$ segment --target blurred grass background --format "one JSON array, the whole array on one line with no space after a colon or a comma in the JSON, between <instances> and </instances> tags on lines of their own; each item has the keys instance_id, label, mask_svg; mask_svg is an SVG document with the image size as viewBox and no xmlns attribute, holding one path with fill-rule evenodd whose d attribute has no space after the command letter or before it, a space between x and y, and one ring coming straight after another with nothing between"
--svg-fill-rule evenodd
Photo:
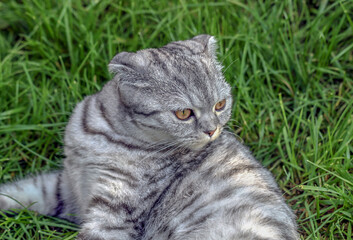
<instances>
[{"instance_id":1,"label":"blurred grass background","mask_svg":"<svg viewBox=\"0 0 353 240\"><path fill-rule=\"evenodd\" d=\"M110 77L107 70L108 61L119 51L135 51L143 48L158 47L171 41L188 39L198 34L207 33L215 36L219 43L219 58L224 66L224 74L233 87L234 101L233 118L229 126L251 149L259 160L273 172L290 205L297 215L302 239L352 239L353 209L353 144L353 0L321 1L288 0L248 1L229 0L216 2L191 0L169 1L133 0L127 1L97 0L93 1L75 0L56 1L48 0L1 0L0 8L0 180L4 182L39 172L60 168L61 164L64 128L74 107L83 97L99 90ZM14 216L0 215L0 239L74 239L79 227L62 220L41 216L33 212L25 210Z\"/></svg>"}]
</instances>

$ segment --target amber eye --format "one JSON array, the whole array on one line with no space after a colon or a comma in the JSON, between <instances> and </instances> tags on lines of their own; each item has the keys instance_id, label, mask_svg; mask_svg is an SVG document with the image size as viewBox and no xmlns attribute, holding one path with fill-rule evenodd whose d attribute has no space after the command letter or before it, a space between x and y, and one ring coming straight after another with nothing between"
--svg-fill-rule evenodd
<instances>
[{"instance_id":1,"label":"amber eye","mask_svg":"<svg viewBox=\"0 0 353 240\"><path fill-rule=\"evenodd\" d=\"M181 110L175 111L175 113L176 117L181 120L185 120L189 118L191 116L192 110L190 109L183 109L185 110Z\"/></svg>"},{"instance_id":2,"label":"amber eye","mask_svg":"<svg viewBox=\"0 0 353 240\"><path fill-rule=\"evenodd\" d=\"M225 105L226 101L225 99L221 101L217 103L216 102L215 109L217 111L219 111L223 109Z\"/></svg>"}]
</instances>

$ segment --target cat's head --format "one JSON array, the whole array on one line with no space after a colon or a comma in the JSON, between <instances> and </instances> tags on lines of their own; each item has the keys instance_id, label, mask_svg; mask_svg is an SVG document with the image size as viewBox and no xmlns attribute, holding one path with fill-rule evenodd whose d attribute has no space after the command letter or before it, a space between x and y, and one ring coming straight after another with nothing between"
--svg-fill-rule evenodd
<instances>
[{"instance_id":1,"label":"cat's head","mask_svg":"<svg viewBox=\"0 0 353 240\"><path fill-rule=\"evenodd\" d=\"M160 48L154 49L147 49L132 53L123 52L116 55L109 64L109 70L115 74L119 95L119 99L128 116L125 121L131 126L127 128L134 135L148 141L152 144L172 145L195 149L201 148L218 137L231 115L232 100L230 87L225 81L221 70L221 66L216 59L216 40L210 35L199 35L189 40L173 42Z\"/></svg>"}]
</instances>

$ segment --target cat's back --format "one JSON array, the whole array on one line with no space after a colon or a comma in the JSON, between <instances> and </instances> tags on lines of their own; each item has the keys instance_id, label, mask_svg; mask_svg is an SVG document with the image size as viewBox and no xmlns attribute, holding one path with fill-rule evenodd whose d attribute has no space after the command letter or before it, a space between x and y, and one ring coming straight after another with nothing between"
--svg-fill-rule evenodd
<instances>
[{"instance_id":1,"label":"cat's back","mask_svg":"<svg viewBox=\"0 0 353 240\"><path fill-rule=\"evenodd\" d=\"M293 215L283 200L281 193L268 170L264 169L251 155L248 149L235 139L230 133L224 132L216 141L200 153L204 159L200 161L200 164L182 177L176 176L172 181L166 194L150 212L147 228L149 230L144 239L297 239L296 226Z\"/></svg>"}]
</instances>

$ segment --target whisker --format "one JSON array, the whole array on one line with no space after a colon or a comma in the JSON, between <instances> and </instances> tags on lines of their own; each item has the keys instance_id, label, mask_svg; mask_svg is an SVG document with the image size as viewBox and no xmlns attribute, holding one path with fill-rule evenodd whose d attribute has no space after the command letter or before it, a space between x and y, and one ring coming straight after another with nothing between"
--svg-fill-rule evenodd
<instances>
[{"instance_id":1,"label":"whisker","mask_svg":"<svg viewBox=\"0 0 353 240\"><path fill-rule=\"evenodd\" d=\"M228 122L234 122L238 124L240 124L240 122L235 119L229 119Z\"/></svg>"},{"instance_id":2,"label":"whisker","mask_svg":"<svg viewBox=\"0 0 353 240\"><path fill-rule=\"evenodd\" d=\"M161 141L163 144L159 146L161 146L160 148L155 150L155 151L151 153L146 155L142 160L146 159L151 156L164 150L170 148L169 150L160 156L155 160L157 160L162 157L167 156L169 153L174 152L175 148L172 148L177 145L177 142L173 142ZM159 145L154 144L156 145L154 146L158 146Z\"/></svg>"},{"instance_id":3,"label":"whisker","mask_svg":"<svg viewBox=\"0 0 353 240\"><path fill-rule=\"evenodd\" d=\"M240 136L235 133L233 129L232 130L229 126L225 126L225 129L230 130L226 132L232 135L238 140L242 143L244 143L244 141Z\"/></svg>"},{"instance_id":4,"label":"whisker","mask_svg":"<svg viewBox=\"0 0 353 240\"><path fill-rule=\"evenodd\" d=\"M234 63L240 59L236 59L230 63L223 71L222 69L222 73L225 74L229 67L233 65L233 63Z\"/></svg>"}]
</instances>

